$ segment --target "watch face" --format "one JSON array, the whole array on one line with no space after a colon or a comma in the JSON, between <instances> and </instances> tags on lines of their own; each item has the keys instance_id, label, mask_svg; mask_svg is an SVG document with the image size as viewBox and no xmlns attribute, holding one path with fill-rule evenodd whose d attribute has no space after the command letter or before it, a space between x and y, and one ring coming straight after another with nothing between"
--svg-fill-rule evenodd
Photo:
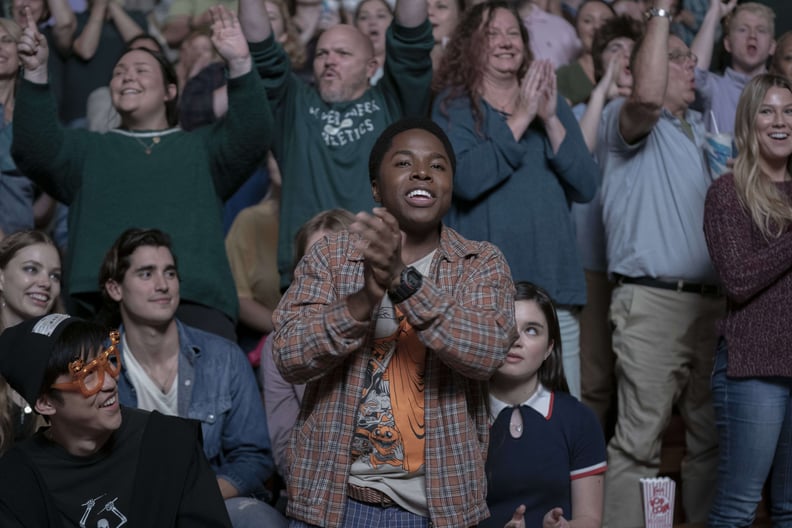
<instances>
[{"instance_id":1,"label":"watch face","mask_svg":"<svg viewBox=\"0 0 792 528\"><path fill-rule=\"evenodd\" d=\"M422 283L422 277L420 273L416 270L411 267L406 269L403 276L403 280L410 288L415 289L419 288Z\"/></svg>"}]
</instances>

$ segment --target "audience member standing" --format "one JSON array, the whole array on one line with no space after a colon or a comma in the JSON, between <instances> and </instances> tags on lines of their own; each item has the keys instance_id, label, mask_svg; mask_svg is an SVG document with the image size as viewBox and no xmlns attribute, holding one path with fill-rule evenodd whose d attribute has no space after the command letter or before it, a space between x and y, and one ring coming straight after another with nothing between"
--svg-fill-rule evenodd
<instances>
[{"instance_id":1,"label":"audience member standing","mask_svg":"<svg viewBox=\"0 0 792 528\"><path fill-rule=\"evenodd\" d=\"M714 182L707 195L704 226L709 250L726 292L728 302L726 316L719 324L719 341L712 380L713 401L720 438L717 488L708 526L712 528L751 526L766 479L770 474L769 509L775 526L786 526L792 518L792 487L790 437L792 429L792 365L789 354L792 344L792 329L787 318L792 306L792 183L790 175L792 164L792 81L768 74L758 76L748 83L738 103L735 130L738 154L733 171Z\"/></svg>"},{"instance_id":2,"label":"audience member standing","mask_svg":"<svg viewBox=\"0 0 792 528\"><path fill-rule=\"evenodd\" d=\"M580 397L578 308L586 302L585 281L570 212L570 203L591 201L597 189L598 169L587 149L577 122L565 100L557 94L554 68L549 62L532 60L528 44L528 34L516 15L504 2L478 4L468 10L448 48L434 83L439 93L431 115L448 133L460 162L455 178L454 198L447 222L470 239L490 241L503 250L516 280L530 280L546 289L559 306L564 354L564 366L573 396Z\"/></svg>"},{"instance_id":3,"label":"audience member standing","mask_svg":"<svg viewBox=\"0 0 792 528\"><path fill-rule=\"evenodd\" d=\"M290 284L294 235L302 224L321 211L338 207L352 211L367 210L374 205L364 181L357 177L366 170L364 153L369 152L378 135L387 125L403 116L422 116L428 112L430 96L432 35L426 12L426 0L398 0L394 19L387 32L385 65L382 79L372 88L369 83L377 68L371 41L353 26L339 25L326 30L319 39L313 64L316 86L309 86L292 73L290 64L282 47L274 40L268 16L262 0L240 0L241 23L252 50L256 66L264 79L277 126L273 147L283 178L279 232L278 261L282 289Z\"/></svg>"},{"instance_id":4,"label":"audience member standing","mask_svg":"<svg viewBox=\"0 0 792 528\"><path fill-rule=\"evenodd\" d=\"M618 415L615 434L608 447L608 470L605 481L605 527L632 528L643 526L639 478L656 476L660 462L661 439L676 404L686 426L686 455L682 465L682 502L689 522L705 522L713 494L717 459L717 438L709 388L715 342L715 322L723 314L723 301L706 248L702 227L705 195L711 182L701 151L705 132L701 114L688 109L694 98L694 70L696 58L680 38L669 35L671 0L657 0L648 13L647 30L632 59L634 86L629 98L612 101L604 111L597 152L603 173L603 214L607 243L608 270L617 281L611 304L618 399Z\"/></svg>"},{"instance_id":5,"label":"audience member standing","mask_svg":"<svg viewBox=\"0 0 792 528\"><path fill-rule=\"evenodd\" d=\"M166 229L173 234L175 250L191 255L181 268L185 286L179 316L192 324L233 338L237 306L233 282L224 251L220 206L264 158L272 129L272 119L263 86L253 67L250 54L236 18L223 8L215 8L213 42L227 62L229 78L229 112L223 121L189 133L176 128L177 91L175 74L164 58L143 48L127 51L116 64L110 85L114 105L121 116L122 127L105 134L63 129L57 122L55 108L47 84L47 45L30 18L18 48L25 68L15 110L15 135L12 152L20 168L54 197L70 206L69 254L66 264L69 297L84 310L94 311L100 303L96 264L121 231L135 223Z\"/></svg>"},{"instance_id":6,"label":"audience member standing","mask_svg":"<svg viewBox=\"0 0 792 528\"><path fill-rule=\"evenodd\" d=\"M294 280L275 313L274 359L287 382L307 384L298 421L291 436L288 515L295 519L291 528L352 526L457 528L475 526L488 516L484 467L488 437L486 381L500 365L514 337L513 286L505 258L491 243L468 241L440 222L450 206L455 164L454 150L440 127L424 118L399 120L381 133L370 154L369 171L372 194L382 207L358 214L350 229L330 236L314 245L297 267Z\"/></svg>"},{"instance_id":7,"label":"audience member standing","mask_svg":"<svg viewBox=\"0 0 792 528\"><path fill-rule=\"evenodd\" d=\"M707 130L732 133L734 126L734 120L737 102L744 87L755 75L765 72L768 60L775 50L774 29L774 13L768 6L753 2L741 4L735 8L737 0L731 0L727 3L717 0L710 0L710 7L698 33L691 46L691 50L698 58L695 78L697 99L695 107L704 113ZM723 44L724 48L731 56L731 66L726 68L723 77L709 71L712 57L715 30L722 17L726 17Z\"/></svg>"}]
</instances>

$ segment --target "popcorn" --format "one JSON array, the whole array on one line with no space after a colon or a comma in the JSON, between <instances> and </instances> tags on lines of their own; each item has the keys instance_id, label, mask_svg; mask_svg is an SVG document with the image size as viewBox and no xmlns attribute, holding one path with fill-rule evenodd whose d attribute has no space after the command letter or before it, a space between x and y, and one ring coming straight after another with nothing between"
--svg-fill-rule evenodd
<instances>
[{"instance_id":1,"label":"popcorn","mask_svg":"<svg viewBox=\"0 0 792 528\"><path fill-rule=\"evenodd\" d=\"M640 483L642 491L645 525L646 528L673 528L674 509L675 489L676 485L675 481L667 477L659 477L657 478L644 478L640 479Z\"/></svg>"}]
</instances>

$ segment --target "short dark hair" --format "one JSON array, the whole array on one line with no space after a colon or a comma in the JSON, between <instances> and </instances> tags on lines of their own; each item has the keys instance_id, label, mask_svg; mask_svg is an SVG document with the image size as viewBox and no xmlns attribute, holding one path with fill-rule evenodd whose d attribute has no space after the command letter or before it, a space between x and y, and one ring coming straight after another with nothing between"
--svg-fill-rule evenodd
<instances>
[{"instance_id":1,"label":"short dark hair","mask_svg":"<svg viewBox=\"0 0 792 528\"><path fill-rule=\"evenodd\" d=\"M551 353L537 371L539 382L549 390L554 391L561 391L569 393L569 388L563 371L562 348L560 325L555 306L549 294L542 288L528 281L517 281L515 285L515 301L533 301L539 306L547 321L549 338L553 341L553 347Z\"/></svg>"},{"instance_id":2,"label":"short dark hair","mask_svg":"<svg viewBox=\"0 0 792 528\"><path fill-rule=\"evenodd\" d=\"M385 155L392 145L392 141L395 136L408 130L421 129L426 131L438 138L444 145L452 169L452 173L456 173L456 160L454 151L449 139L441 127L430 119L417 117L408 117L395 122L386 128L379 136L371 150L369 161L369 176L371 182L375 182L378 178L382 162Z\"/></svg>"},{"instance_id":3,"label":"short dark hair","mask_svg":"<svg viewBox=\"0 0 792 528\"><path fill-rule=\"evenodd\" d=\"M597 82L601 79L605 72L607 65L602 63L602 54L610 43L617 38L624 38L631 39L636 45L644 32L644 25L640 22L627 15L623 15L614 17L604 22L600 28L595 32L592 43L592 57L593 61L595 78Z\"/></svg>"},{"instance_id":4,"label":"short dark hair","mask_svg":"<svg viewBox=\"0 0 792 528\"><path fill-rule=\"evenodd\" d=\"M123 232L107 252L100 267L98 283L103 302L103 306L96 319L111 327L120 323L120 313L118 305L106 292L106 283L111 280L118 283L122 282L126 273L129 269L131 264L131 256L140 246L164 247L169 250L173 258L174 266L178 269L176 256L173 251L170 235L158 229L153 229L130 228Z\"/></svg>"},{"instance_id":5,"label":"short dark hair","mask_svg":"<svg viewBox=\"0 0 792 528\"><path fill-rule=\"evenodd\" d=\"M51 386L60 375L69 373L69 364L78 359L86 361L94 356L105 347L108 337L108 329L100 324L83 320L75 319L63 329L52 348L44 375L39 395L47 394L59 401L63 401L57 389L51 389Z\"/></svg>"}]
</instances>

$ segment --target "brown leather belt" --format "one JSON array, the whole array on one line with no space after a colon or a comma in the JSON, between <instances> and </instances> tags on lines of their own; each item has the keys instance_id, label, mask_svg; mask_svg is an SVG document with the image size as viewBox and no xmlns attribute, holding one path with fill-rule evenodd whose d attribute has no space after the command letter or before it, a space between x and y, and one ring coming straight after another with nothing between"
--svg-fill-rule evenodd
<instances>
[{"instance_id":1,"label":"brown leather belt","mask_svg":"<svg viewBox=\"0 0 792 528\"><path fill-rule=\"evenodd\" d=\"M394 500L384 493L374 488L357 486L352 484L347 484L347 493L348 497L356 501L385 508L396 506L396 504Z\"/></svg>"}]
</instances>

